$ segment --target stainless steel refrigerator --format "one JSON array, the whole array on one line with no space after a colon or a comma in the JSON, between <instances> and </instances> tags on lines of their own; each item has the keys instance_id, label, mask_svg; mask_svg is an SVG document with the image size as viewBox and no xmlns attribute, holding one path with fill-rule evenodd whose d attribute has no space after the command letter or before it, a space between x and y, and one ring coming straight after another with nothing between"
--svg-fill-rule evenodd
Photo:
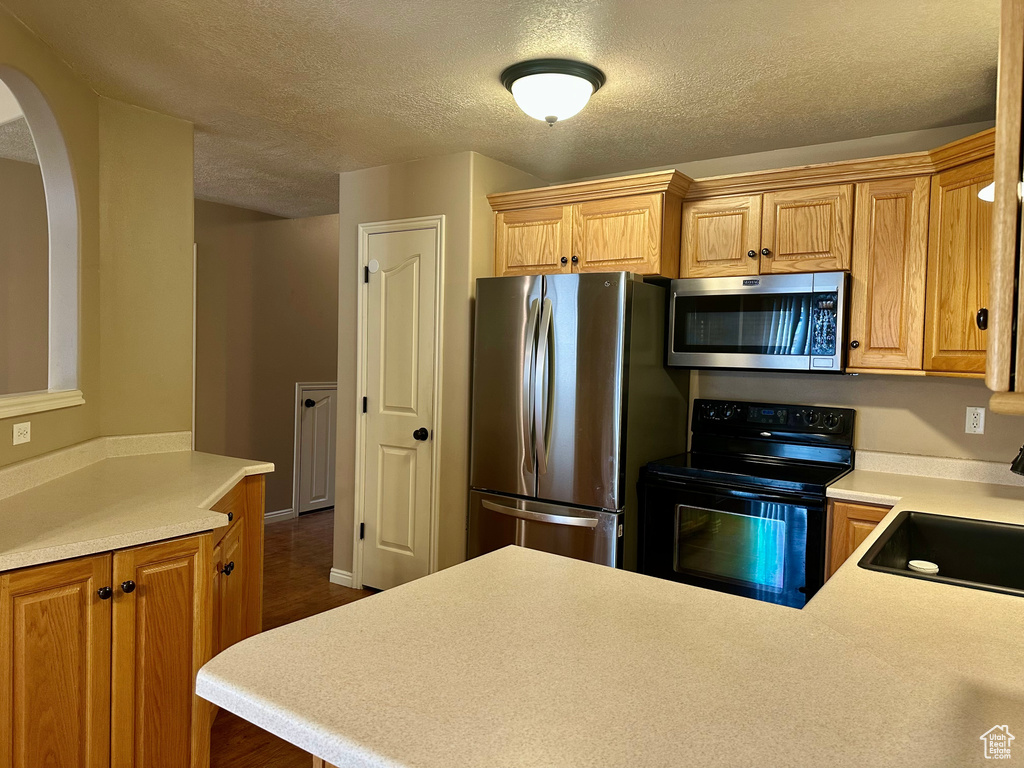
<instances>
[{"instance_id":1,"label":"stainless steel refrigerator","mask_svg":"<svg viewBox=\"0 0 1024 768\"><path fill-rule=\"evenodd\" d=\"M614 566L635 569L637 538L637 471L646 462L685 451L688 372L665 368L666 290L627 272L477 279L473 372L471 489L468 528L468 557L473 557L510 544L514 544Z\"/></svg>"}]
</instances>

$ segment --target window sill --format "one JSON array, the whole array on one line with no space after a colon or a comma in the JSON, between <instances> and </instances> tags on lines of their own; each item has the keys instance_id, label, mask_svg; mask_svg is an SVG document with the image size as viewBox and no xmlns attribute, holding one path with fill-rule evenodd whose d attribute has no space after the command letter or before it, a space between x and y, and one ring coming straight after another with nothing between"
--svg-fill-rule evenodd
<instances>
[{"instance_id":1,"label":"window sill","mask_svg":"<svg viewBox=\"0 0 1024 768\"><path fill-rule=\"evenodd\" d=\"M76 390L24 393L0 396L0 419L2 419L81 405L85 403L83 392Z\"/></svg>"}]
</instances>

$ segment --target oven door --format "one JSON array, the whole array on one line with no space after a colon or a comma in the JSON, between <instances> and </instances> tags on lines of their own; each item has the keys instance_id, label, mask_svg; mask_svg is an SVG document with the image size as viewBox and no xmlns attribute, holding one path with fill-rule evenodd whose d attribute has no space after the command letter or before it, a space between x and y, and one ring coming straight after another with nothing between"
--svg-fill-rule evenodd
<instances>
[{"instance_id":1,"label":"oven door","mask_svg":"<svg viewBox=\"0 0 1024 768\"><path fill-rule=\"evenodd\" d=\"M825 559L825 506L822 497L746 490L703 483L646 478L641 481L640 571L649 575L793 607L802 607L823 584Z\"/></svg>"},{"instance_id":2,"label":"oven door","mask_svg":"<svg viewBox=\"0 0 1024 768\"><path fill-rule=\"evenodd\" d=\"M669 345L667 359L668 365L688 367L715 367L842 372L843 366L847 281L846 272L672 280L669 310Z\"/></svg>"}]
</instances>

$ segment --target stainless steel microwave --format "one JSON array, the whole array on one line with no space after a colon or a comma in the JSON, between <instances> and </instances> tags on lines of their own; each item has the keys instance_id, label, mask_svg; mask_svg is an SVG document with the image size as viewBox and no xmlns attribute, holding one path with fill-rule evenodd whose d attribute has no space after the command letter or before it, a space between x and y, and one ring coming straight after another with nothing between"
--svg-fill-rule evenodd
<instances>
[{"instance_id":1,"label":"stainless steel microwave","mask_svg":"<svg viewBox=\"0 0 1024 768\"><path fill-rule=\"evenodd\" d=\"M735 277L680 279L671 281L667 364L678 367L841 372L845 363L849 274L845 272L828 272Z\"/></svg>"}]
</instances>

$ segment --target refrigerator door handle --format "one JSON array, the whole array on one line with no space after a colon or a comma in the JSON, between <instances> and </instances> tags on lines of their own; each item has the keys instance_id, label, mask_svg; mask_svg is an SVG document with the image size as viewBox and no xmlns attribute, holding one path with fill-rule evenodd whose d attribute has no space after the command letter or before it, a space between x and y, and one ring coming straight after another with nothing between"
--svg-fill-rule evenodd
<instances>
[{"instance_id":1,"label":"refrigerator door handle","mask_svg":"<svg viewBox=\"0 0 1024 768\"><path fill-rule=\"evenodd\" d=\"M579 527L596 528L599 521L597 517L589 517L552 514L514 508L485 499L481 503L484 508L502 514L522 520Z\"/></svg>"},{"instance_id":2,"label":"refrigerator door handle","mask_svg":"<svg viewBox=\"0 0 1024 768\"><path fill-rule=\"evenodd\" d=\"M550 348L549 339L552 323L552 303L550 299L544 299L541 314L535 370L534 399L535 441L537 460L537 474L543 474L547 471L548 437L549 426L548 422L550 394L550 362L549 358Z\"/></svg>"},{"instance_id":3,"label":"refrigerator door handle","mask_svg":"<svg viewBox=\"0 0 1024 768\"><path fill-rule=\"evenodd\" d=\"M537 341L536 331L540 310L540 300L534 299L531 303L527 319L525 352L523 364L522 417L522 425L524 445L524 469L527 474L531 474L535 471L536 457L534 430L533 406L535 395L535 376Z\"/></svg>"}]
</instances>

